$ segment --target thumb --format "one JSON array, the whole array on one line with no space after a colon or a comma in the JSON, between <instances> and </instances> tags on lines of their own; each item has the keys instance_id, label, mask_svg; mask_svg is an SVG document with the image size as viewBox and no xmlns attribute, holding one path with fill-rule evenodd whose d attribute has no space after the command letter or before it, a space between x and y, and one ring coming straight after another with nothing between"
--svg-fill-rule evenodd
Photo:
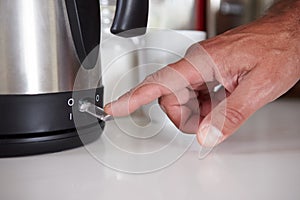
<instances>
[{"instance_id":1,"label":"thumb","mask_svg":"<svg viewBox=\"0 0 300 200\"><path fill-rule=\"evenodd\" d=\"M204 118L199 127L197 134L197 138L199 143L206 147L213 147L217 145L223 141L235 132L252 114L264 105L270 101L268 96L264 90L264 88L269 88L262 85L258 86L256 80L249 78L248 81L246 80L238 85L236 89L226 98L222 101ZM257 95L259 94L265 94L263 95Z\"/></svg>"}]
</instances>

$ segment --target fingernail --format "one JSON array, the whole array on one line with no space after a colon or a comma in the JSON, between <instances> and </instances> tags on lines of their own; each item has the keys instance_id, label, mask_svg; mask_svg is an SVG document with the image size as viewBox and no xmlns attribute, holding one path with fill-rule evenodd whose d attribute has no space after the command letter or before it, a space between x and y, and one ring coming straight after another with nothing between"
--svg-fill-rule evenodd
<instances>
[{"instance_id":1,"label":"fingernail","mask_svg":"<svg viewBox=\"0 0 300 200\"><path fill-rule=\"evenodd\" d=\"M112 114L111 111L112 110L111 105L113 104L110 103L104 106L104 111L107 113Z\"/></svg>"},{"instance_id":2,"label":"fingernail","mask_svg":"<svg viewBox=\"0 0 300 200\"><path fill-rule=\"evenodd\" d=\"M204 127L200 129L199 134L200 139L205 147L214 147L219 144L222 140L223 136L222 132L217 128L215 126L209 125L205 125Z\"/></svg>"}]
</instances>

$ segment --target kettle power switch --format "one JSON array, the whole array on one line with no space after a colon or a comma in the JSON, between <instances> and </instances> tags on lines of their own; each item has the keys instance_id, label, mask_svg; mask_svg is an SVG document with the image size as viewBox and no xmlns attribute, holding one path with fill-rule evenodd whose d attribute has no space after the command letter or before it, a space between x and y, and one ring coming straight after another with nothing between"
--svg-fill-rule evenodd
<instances>
[{"instance_id":1,"label":"kettle power switch","mask_svg":"<svg viewBox=\"0 0 300 200\"><path fill-rule=\"evenodd\" d=\"M79 103L79 111L83 113L87 113L105 122L108 121L113 120L113 118L112 116L107 114L103 109L103 108L97 106L90 102L86 100L80 100Z\"/></svg>"}]
</instances>

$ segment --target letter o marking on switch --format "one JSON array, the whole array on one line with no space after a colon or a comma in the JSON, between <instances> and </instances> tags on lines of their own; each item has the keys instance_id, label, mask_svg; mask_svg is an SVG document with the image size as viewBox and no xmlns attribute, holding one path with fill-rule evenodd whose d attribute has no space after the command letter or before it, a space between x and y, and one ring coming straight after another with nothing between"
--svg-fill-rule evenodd
<instances>
[{"instance_id":1,"label":"letter o marking on switch","mask_svg":"<svg viewBox=\"0 0 300 200\"><path fill-rule=\"evenodd\" d=\"M98 95L100 94L96 95L96 102L99 102L100 100L100 95Z\"/></svg>"},{"instance_id":2,"label":"letter o marking on switch","mask_svg":"<svg viewBox=\"0 0 300 200\"><path fill-rule=\"evenodd\" d=\"M71 98L68 100L68 104L71 108L73 106L75 102L73 98Z\"/></svg>"}]
</instances>

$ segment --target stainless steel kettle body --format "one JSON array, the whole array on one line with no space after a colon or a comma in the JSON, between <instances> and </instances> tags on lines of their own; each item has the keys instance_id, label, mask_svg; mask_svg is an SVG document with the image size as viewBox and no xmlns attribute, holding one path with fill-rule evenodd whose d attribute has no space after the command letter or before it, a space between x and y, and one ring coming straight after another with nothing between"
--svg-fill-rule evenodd
<instances>
[{"instance_id":1,"label":"stainless steel kettle body","mask_svg":"<svg viewBox=\"0 0 300 200\"><path fill-rule=\"evenodd\" d=\"M2 0L0 3L0 58L1 62L0 69L0 79L2 83L0 85L0 94L35 94L52 93L72 91L77 72L81 65L80 61L78 57L73 38L70 21L68 13L74 12L70 5L68 9L66 1L56 0ZM100 32L99 26L100 14L97 7L90 11L91 15L89 20L93 21L93 26L89 28L94 31L94 48L99 44ZM88 83L82 85L82 89L87 89ZM98 1L94 1L94 8ZM102 73L99 69L98 76ZM85 83L90 80L82 80Z\"/></svg>"},{"instance_id":2,"label":"stainless steel kettle body","mask_svg":"<svg viewBox=\"0 0 300 200\"><path fill-rule=\"evenodd\" d=\"M101 81L101 70L99 57L100 33L100 9L99 0L0 0L0 7L0 117L0 157L25 155L57 151L75 147L82 145L81 138L86 138L84 142L90 142L99 137L99 123L103 127L105 123L96 121L86 114L77 112L76 109L80 100L87 98L98 106L102 106L103 88ZM115 20L112 30L117 34L135 28L145 27L147 22L148 6L148 0L118 0ZM141 12L144 17L142 21L134 21L134 17ZM76 127L74 121L74 115L79 116L80 127ZM83 136L79 137L76 128L82 129Z\"/></svg>"}]
</instances>

